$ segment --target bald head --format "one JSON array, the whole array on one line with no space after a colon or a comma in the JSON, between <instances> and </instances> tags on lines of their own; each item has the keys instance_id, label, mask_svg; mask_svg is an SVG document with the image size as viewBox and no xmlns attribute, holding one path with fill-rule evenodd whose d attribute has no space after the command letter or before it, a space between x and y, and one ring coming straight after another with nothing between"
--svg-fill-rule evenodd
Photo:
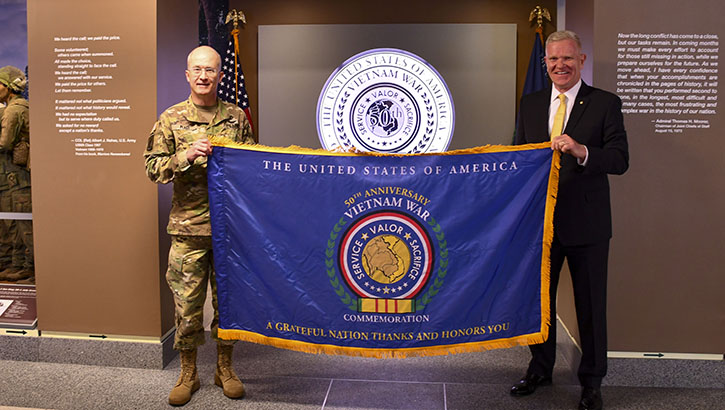
<instances>
[{"instance_id":1,"label":"bald head","mask_svg":"<svg viewBox=\"0 0 725 410\"><path fill-rule=\"evenodd\" d=\"M187 58L187 69L194 67L194 63L200 60L209 61L213 61L214 63L213 67L217 68L218 71L221 67L221 58L217 51L211 47L203 45L205 46L200 46L192 50L189 54Z\"/></svg>"}]
</instances>

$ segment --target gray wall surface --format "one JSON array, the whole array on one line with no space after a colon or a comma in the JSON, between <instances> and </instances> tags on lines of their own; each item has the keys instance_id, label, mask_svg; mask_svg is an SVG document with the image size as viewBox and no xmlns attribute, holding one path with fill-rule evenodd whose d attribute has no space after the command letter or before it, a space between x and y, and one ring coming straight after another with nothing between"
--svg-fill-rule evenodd
<instances>
[{"instance_id":1,"label":"gray wall surface","mask_svg":"<svg viewBox=\"0 0 725 410\"><path fill-rule=\"evenodd\" d=\"M444 79L451 93L455 109L455 131L449 149L467 148L488 144L510 144L515 126L516 86L516 24L396 24L344 25L329 24L325 25L275 25L259 26L259 140L261 144L273 146L297 145L312 148L321 148L317 134L316 111L318 98L328 78L338 66L357 53L374 48L397 48L414 53L432 65Z\"/></svg>"}]
</instances>

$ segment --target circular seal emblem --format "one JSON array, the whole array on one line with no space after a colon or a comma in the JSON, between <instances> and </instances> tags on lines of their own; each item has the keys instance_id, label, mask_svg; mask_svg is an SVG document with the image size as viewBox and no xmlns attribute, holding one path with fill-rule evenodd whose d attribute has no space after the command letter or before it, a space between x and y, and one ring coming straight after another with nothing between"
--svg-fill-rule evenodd
<instances>
[{"instance_id":1,"label":"circular seal emblem","mask_svg":"<svg viewBox=\"0 0 725 410\"><path fill-rule=\"evenodd\" d=\"M454 132L454 105L449 89L440 74L429 64L417 55L400 49L382 48L365 51L350 58L334 71L325 84L318 99L317 112L317 130L323 148L330 150L336 149L398 153L444 152L447 148Z\"/></svg>"},{"instance_id":2,"label":"circular seal emblem","mask_svg":"<svg viewBox=\"0 0 725 410\"><path fill-rule=\"evenodd\" d=\"M394 211L384 211L368 214L355 221L345 233L340 242L339 253L339 264L342 275L351 290L359 296L364 298L409 299L414 297L422 290L429 279L433 264L433 253L431 241L427 233L416 220L405 214Z\"/></svg>"}]
</instances>

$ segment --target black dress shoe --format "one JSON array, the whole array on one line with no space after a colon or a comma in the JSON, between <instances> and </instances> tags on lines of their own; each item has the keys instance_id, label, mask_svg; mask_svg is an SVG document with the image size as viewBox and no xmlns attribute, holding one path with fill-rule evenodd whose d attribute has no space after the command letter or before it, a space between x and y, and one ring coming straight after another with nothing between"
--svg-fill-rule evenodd
<instances>
[{"instance_id":1,"label":"black dress shoe","mask_svg":"<svg viewBox=\"0 0 725 410\"><path fill-rule=\"evenodd\" d=\"M525 396L534 393L537 387L551 385L552 381L551 377L540 376L535 374L527 374L513 386L510 391L510 394L514 396Z\"/></svg>"},{"instance_id":2,"label":"black dress shoe","mask_svg":"<svg viewBox=\"0 0 725 410\"><path fill-rule=\"evenodd\" d=\"M601 410L603 407L603 403L600 389L596 388L583 388L581 398L579 405L579 410Z\"/></svg>"}]
</instances>

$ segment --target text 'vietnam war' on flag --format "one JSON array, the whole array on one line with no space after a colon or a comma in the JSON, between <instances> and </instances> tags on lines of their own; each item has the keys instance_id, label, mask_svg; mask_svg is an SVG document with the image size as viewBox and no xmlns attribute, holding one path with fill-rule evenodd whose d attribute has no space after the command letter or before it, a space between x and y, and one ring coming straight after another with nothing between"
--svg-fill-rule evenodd
<instances>
[{"instance_id":1,"label":"text 'vietnam war' on flag","mask_svg":"<svg viewBox=\"0 0 725 410\"><path fill-rule=\"evenodd\" d=\"M444 154L408 156L337 154L324 151L246 146L222 146L217 140L208 164L209 191L220 319L219 334L224 339L239 339L307 352L378 357L425 356L540 343L548 336L549 250L553 234L552 223L558 177L558 154L553 154L547 143L512 147L486 147Z\"/></svg>"}]
</instances>

